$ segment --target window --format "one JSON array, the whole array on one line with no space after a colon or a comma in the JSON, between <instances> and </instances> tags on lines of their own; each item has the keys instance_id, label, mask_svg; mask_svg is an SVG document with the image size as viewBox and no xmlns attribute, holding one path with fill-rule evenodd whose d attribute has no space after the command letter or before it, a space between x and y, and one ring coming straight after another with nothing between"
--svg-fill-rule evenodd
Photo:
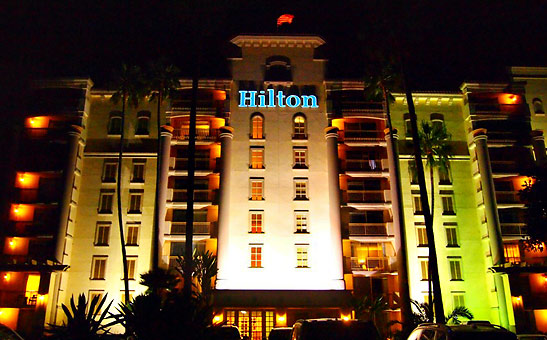
<instances>
[{"instance_id":1,"label":"window","mask_svg":"<svg viewBox=\"0 0 547 340\"><path fill-rule=\"evenodd\" d=\"M426 281L428 280L429 270L428 265L429 267L429 262L427 258L420 258L420 262L421 274L421 279L422 281Z\"/></svg>"},{"instance_id":2,"label":"window","mask_svg":"<svg viewBox=\"0 0 547 340\"><path fill-rule=\"evenodd\" d=\"M108 213L108 214L112 213L112 209L114 193L114 190L108 189L104 189L100 191L99 208L99 213Z\"/></svg>"},{"instance_id":3,"label":"window","mask_svg":"<svg viewBox=\"0 0 547 340\"><path fill-rule=\"evenodd\" d=\"M137 257L135 256L129 256L128 255L127 260L128 280L135 280L136 267L137 261ZM122 274L122 280L123 278L123 272Z\"/></svg>"},{"instance_id":4,"label":"window","mask_svg":"<svg viewBox=\"0 0 547 340\"><path fill-rule=\"evenodd\" d=\"M405 113L404 115L405 127L405 135L407 138L412 137L412 129L410 117L409 113Z\"/></svg>"},{"instance_id":5,"label":"window","mask_svg":"<svg viewBox=\"0 0 547 340\"><path fill-rule=\"evenodd\" d=\"M506 262L514 264L519 263L521 262L521 258L520 251L518 243L504 243L504 254Z\"/></svg>"},{"instance_id":6,"label":"window","mask_svg":"<svg viewBox=\"0 0 547 340\"><path fill-rule=\"evenodd\" d=\"M125 304L125 292L123 289L120 293L121 299L120 297L121 303ZM132 290L130 290L129 293L129 297L130 301L133 301L134 297L134 293L136 293Z\"/></svg>"},{"instance_id":7,"label":"window","mask_svg":"<svg viewBox=\"0 0 547 340\"><path fill-rule=\"evenodd\" d=\"M251 116L251 139L263 139L264 137L264 119L262 115L257 113Z\"/></svg>"},{"instance_id":8,"label":"window","mask_svg":"<svg viewBox=\"0 0 547 340\"><path fill-rule=\"evenodd\" d=\"M262 178L251 178L250 181L251 196L250 200L264 200L264 179Z\"/></svg>"},{"instance_id":9,"label":"window","mask_svg":"<svg viewBox=\"0 0 547 340\"><path fill-rule=\"evenodd\" d=\"M91 279L96 280L100 280L105 279L105 274L107 258L106 256L93 256L92 260Z\"/></svg>"},{"instance_id":10,"label":"window","mask_svg":"<svg viewBox=\"0 0 547 340\"><path fill-rule=\"evenodd\" d=\"M295 211L294 215L295 217L295 232L298 233L308 233L308 211Z\"/></svg>"},{"instance_id":11,"label":"window","mask_svg":"<svg viewBox=\"0 0 547 340\"><path fill-rule=\"evenodd\" d=\"M451 280L455 281L462 280L461 258L451 258L449 260L450 274Z\"/></svg>"},{"instance_id":12,"label":"window","mask_svg":"<svg viewBox=\"0 0 547 340\"><path fill-rule=\"evenodd\" d=\"M108 246L109 244L109 236L110 232L111 224L110 222L98 222L96 228L96 232L94 245L97 246Z\"/></svg>"},{"instance_id":13,"label":"window","mask_svg":"<svg viewBox=\"0 0 547 340\"><path fill-rule=\"evenodd\" d=\"M309 245L307 244L296 244L296 267L299 268L308 268L308 251Z\"/></svg>"},{"instance_id":14,"label":"window","mask_svg":"<svg viewBox=\"0 0 547 340\"><path fill-rule=\"evenodd\" d=\"M264 169L264 148L262 147L251 147L250 152L250 168L255 169Z\"/></svg>"},{"instance_id":15,"label":"window","mask_svg":"<svg viewBox=\"0 0 547 340\"><path fill-rule=\"evenodd\" d=\"M303 147L296 147L294 148L293 149L293 168L296 169L306 169L308 168L307 163L307 148Z\"/></svg>"},{"instance_id":16,"label":"window","mask_svg":"<svg viewBox=\"0 0 547 340\"><path fill-rule=\"evenodd\" d=\"M297 178L295 179L294 180L294 188L295 192L294 197L295 200L308 200L308 196L307 192L308 182L307 178Z\"/></svg>"},{"instance_id":17,"label":"window","mask_svg":"<svg viewBox=\"0 0 547 340\"><path fill-rule=\"evenodd\" d=\"M450 166L449 163L447 169L438 169L439 183L441 185L449 185L452 183L451 179L451 175Z\"/></svg>"},{"instance_id":18,"label":"window","mask_svg":"<svg viewBox=\"0 0 547 340\"><path fill-rule=\"evenodd\" d=\"M262 266L262 244L251 244L250 247L250 252L251 256L250 267L253 268L261 268Z\"/></svg>"},{"instance_id":19,"label":"window","mask_svg":"<svg viewBox=\"0 0 547 340\"><path fill-rule=\"evenodd\" d=\"M228 310L230 311L226 311L226 325L236 325L236 321L235 312L234 310Z\"/></svg>"},{"instance_id":20,"label":"window","mask_svg":"<svg viewBox=\"0 0 547 340\"><path fill-rule=\"evenodd\" d=\"M542 100L538 98L534 98L532 101L533 105L534 113L538 114L542 114L546 113L544 111Z\"/></svg>"},{"instance_id":21,"label":"window","mask_svg":"<svg viewBox=\"0 0 547 340\"><path fill-rule=\"evenodd\" d=\"M104 291L100 290L89 290L88 297L89 301L91 301L96 298L99 299L96 301L100 302L102 299L104 295Z\"/></svg>"},{"instance_id":22,"label":"window","mask_svg":"<svg viewBox=\"0 0 547 340\"><path fill-rule=\"evenodd\" d=\"M418 247L424 247L428 245L428 240L427 236L426 227L424 226L416 226L417 233Z\"/></svg>"},{"instance_id":23,"label":"window","mask_svg":"<svg viewBox=\"0 0 547 340\"><path fill-rule=\"evenodd\" d=\"M122 129L122 113L117 111L113 112L111 112L110 117L108 128L108 135L121 135Z\"/></svg>"},{"instance_id":24,"label":"window","mask_svg":"<svg viewBox=\"0 0 547 340\"><path fill-rule=\"evenodd\" d=\"M460 292L456 293L452 293L453 297L453 308L461 307L465 307L464 293Z\"/></svg>"},{"instance_id":25,"label":"window","mask_svg":"<svg viewBox=\"0 0 547 340\"><path fill-rule=\"evenodd\" d=\"M418 176L415 161L411 160L408 164L409 175L411 182L411 184L418 184Z\"/></svg>"},{"instance_id":26,"label":"window","mask_svg":"<svg viewBox=\"0 0 547 340\"><path fill-rule=\"evenodd\" d=\"M421 199L419 195L413 195L413 202L414 214L417 215L422 215L423 213L422 205L421 203Z\"/></svg>"},{"instance_id":27,"label":"window","mask_svg":"<svg viewBox=\"0 0 547 340\"><path fill-rule=\"evenodd\" d=\"M304 115L302 114L296 114L293 118L293 139L307 139L306 130L306 119Z\"/></svg>"},{"instance_id":28,"label":"window","mask_svg":"<svg viewBox=\"0 0 547 340\"><path fill-rule=\"evenodd\" d=\"M271 331L274 327L274 311L265 311L265 327L266 333L264 334L270 334Z\"/></svg>"},{"instance_id":29,"label":"window","mask_svg":"<svg viewBox=\"0 0 547 340\"><path fill-rule=\"evenodd\" d=\"M458 246L457 230L456 225L445 225L446 234L447 240L447 247L458 247L459 245Z\"/></svg>"},{"instance_id":30,"label":"window","mask_svg":"<svg viewBox=\"0 0 547 340\"><path fill-rule=\"evenodd\" d=\"M258 310L260 311L251 311L251 340L261 340L263 339L262 334L262 311Z\"/></svg>"},{"instance_id":31,"label":"window","mask_svg":"<svg viewBox=\"0 0 547 340\"><path fill-rule=\"evenodd\" d=\"M137 115L137 124L136 128L135 135L140 136L145 135L149 135L149 130L150 112L146 111L139 111Z\"/></svg>"},{"instance_id":32,"label":"window","mask_svg":"<svg viewBox=\"0 0 547 340\"><path fill-rule=\"evenodd\" d=\"M142 213L142 206L143 190L130 190L129 204L129 208L128 213L133 214L138 214Z\"/></svg>"},{"instance_id":33,"label":"window","mask_svg":"<svg viewBox=\"0 0 547 340\"><path fill-rule=\"evenodd\" d=\"M136 159L134 160L133 161L133 166L132 173L131 182L136 183L144 183L144 174L145 170L146 160Z\"/></svg>"},{"instance_id":34,"label":"window","mask_svg":"<svg viewBox=\"0 0 547 340\"><path fill-rule=\"evenodd\" d=\"M117 162L115 161L109 160L105 160L103 168L102 182L105 183L114 183L116 182L117 170Z\"/></svg>"},{"instance_id":35,"label":"window","mask_svg":"<svg viewBox=\"0 0 547 340\"><path fill-rule=\"evenodd\" d=\"M127 224L126 237L126 245L129 246L137 246L138 244L139 231L140 227L140 223L132 222L134 223L129 223Z\"/></svg>"},{"instance_id":36,"label":"window","mask_svg":"<svg viewBox=\"0 0 547 340\"><path fill-rule=\"evenodd\" d=\"M250 233L263 233L263 223L264 213L261 209L260 211L250 211Z\"/></svg>"},{"instance_id":37,"label":"window","mask_svg":"<svg viewBox=\"0 0 547 340\"><path fill-rule=\"evenodd\" d=\"M434 130L439 129L443 129L444 123L444 117L442 114L438 113L433 113L430 115L430 119L432 123L432 129Z\"/></svg>"},{"instance_id":38,"label":"window","mask_svg":"<svg viewBox=\"0 0 547 340\"><path fill-rule=\"evenodd\" d=\"M455 214L453 201L453 197L451 196L441 196L443 209L443 215L453 215Z\"/></svg>"}]
</instances>

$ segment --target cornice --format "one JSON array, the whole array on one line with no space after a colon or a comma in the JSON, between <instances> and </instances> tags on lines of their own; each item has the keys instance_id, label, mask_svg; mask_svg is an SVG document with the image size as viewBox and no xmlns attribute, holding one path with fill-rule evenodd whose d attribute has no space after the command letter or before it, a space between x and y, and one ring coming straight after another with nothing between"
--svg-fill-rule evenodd
<instances>
[{"instance_id":1,"label":"cornice","mask_svg":"<svg viewBox=\"0 0 547 340\"><path fill-rule=\"evenodd\" d=\"M318 36L309 36L287 35L238 35L230 41L239 47L265 47L276 48L274 47L283 48L315 48L326 43L324 40Z\"/></svg>"}]
</instances>

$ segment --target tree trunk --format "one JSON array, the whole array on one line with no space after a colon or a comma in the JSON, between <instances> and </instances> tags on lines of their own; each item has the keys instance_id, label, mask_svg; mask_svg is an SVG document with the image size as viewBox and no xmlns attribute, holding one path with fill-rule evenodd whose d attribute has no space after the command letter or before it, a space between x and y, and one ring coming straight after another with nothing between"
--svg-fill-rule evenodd
<instances>
[{"instance_id":1,"label":"tree trunk","mask_svg":"<svg viewBox=\"0 0 547 340\"><path fill-rule=\"evenodd\" d=\"M125 92L122 97L122 107L121 130L118 159L117 178L117 204L120 240L121 244L122 257L123 269L124 291L125 303L128 304L130 299L129 294L129 283L128 278L127 257L125 245L124 229L123 220L122 213L123 215L122 206L121 193L122 171L122 164L124 145L124 133L125 117L126 99L127 95Z\"/></svg>"},{"instance_id":2,"label":"tree trunk","mask_svg":"<svg viewBox=\"0 0 547 340\"><path fill-rule=\"evenodd\" d=\"M431 266L431 273L433 284L433 290L435 298L434 309L437 323L445 323L444 318L444 310L442 300L440 281L438 274L438 266L434 238L433 223L428 201L426 183L424 172L424 167L422 161L418 131L417 118L413 101L411 89L409 85L406 73L403 68L403 76L406 95L408 106L412 132L414 153L420 191L420 199L422 206L428 239L429 257L429 263Z\"/></svg>"},{"instance_id":3,"label":"tree trunk","mask_svg":"<svg viewBox=\"0 0 547 340\"><path fill-rule=\"evenodd\" d=\"M155 201L154 210L153 229L152 252L152 270L157 270L159 266L159 224L160 218L165 218L159 215L159 204L165 204L165 202L159 202L159 196L160 176L159 172L160 168L162 154L161 141L161 121L160 117L161 111L161 106L163 94L160 85L160 89L158 90L157 117L157 151L156 174L156 182Z\"/></svg>"},{"instance_id":4,"label":"tree trunk","mask_svg":"<svg viewBox=\"0 0 547 340\"><path fill-rule=\"evenodd\" d=\"M434 175L433 168L434 167L430 166L430 181L431 187L430 185L431 195L431 219L434 227L434 209L435 205L434 198ZM430 306L432 307L433 301L432 283L431 268L431 263L432 262L428 261L428 298ZM433 322L434 312L433 308L430 308L428 317L430 322Z\"/></svg>"}]
</instances>

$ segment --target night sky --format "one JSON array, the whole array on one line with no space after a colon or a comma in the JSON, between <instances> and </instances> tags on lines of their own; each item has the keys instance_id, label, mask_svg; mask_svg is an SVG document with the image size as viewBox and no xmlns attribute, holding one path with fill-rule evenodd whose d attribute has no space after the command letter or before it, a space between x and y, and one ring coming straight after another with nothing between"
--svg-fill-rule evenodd
<instances>
[{"instance_id":1,"label":"night sky","mask_svg":"<svg viewBox=\"0 0 547 340\"><path fill-rule=\"evenodd\" d=\"M227 58L234 52L228 41L239 33L276 33L276 18L285 12L295 15L293 25L282 28L282 33L309 33L321 35L328 43L323 52L329 60L328 73L330 78L362 78L362 66L371 50L393 50L391 42L395 41L407 60L409 73L416 89L444 90L456 90L463 80L506 80L506 65L547 65L547 1L482 1L360 1L348 0L326 1L257 1L201 0L204 5L199 20L207 29L201 44L205 52L202 64L202 77L229 78ZM4 11L3 40L6 46L3 50L4 80L21 84L28 79L59 76L90 76L98 86L105 86L111 77L112 71L124 63L144 65L162 55L181 68L184 75L190 75L191 58L189 36L196 23L185 1L162 2L158 1L71 1L14 1Z\"/></svg>"}]
</instances>

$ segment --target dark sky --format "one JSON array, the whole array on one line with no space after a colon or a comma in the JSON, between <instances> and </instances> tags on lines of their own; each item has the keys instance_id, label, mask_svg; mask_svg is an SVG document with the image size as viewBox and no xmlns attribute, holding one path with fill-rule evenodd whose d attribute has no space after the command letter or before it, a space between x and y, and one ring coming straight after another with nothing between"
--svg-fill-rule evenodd
<instances>
[{"instance_id":1,"label":"dark sky","mask_svg":"<svg viewBox=\"0 0 547 340\"><path fill-rule=\"evenodd\" d=\"M276 17L284 13L295 14L294 24L284 29L296 33L313 33L321 35L328 43L324 52L329 60L329 76L359 78L366 53L381 48L394 37L397 45L408 60L409 71L416 88L454 90L466 79L498 80L505 77L505 65L547 65L547 1L502 1L475 0L471 1L381 1L355 0L317 1L201 0L203 7L198 22L207 28L202 43L204 54L202 72L204 77L229 77L226 58L231 52L228 40L239 33L276 33ZM143 1L89 1L77 0L72 1L15 1L5 9L2 57L7 80L26 79L55 76L89 76L99 85L106 84L112 71L124 62L142 64L163 55L190 75L191 56L189 38L191 27L195 24L186 0L163 2L155 0Z\"/></svg>"}]
</instances>

